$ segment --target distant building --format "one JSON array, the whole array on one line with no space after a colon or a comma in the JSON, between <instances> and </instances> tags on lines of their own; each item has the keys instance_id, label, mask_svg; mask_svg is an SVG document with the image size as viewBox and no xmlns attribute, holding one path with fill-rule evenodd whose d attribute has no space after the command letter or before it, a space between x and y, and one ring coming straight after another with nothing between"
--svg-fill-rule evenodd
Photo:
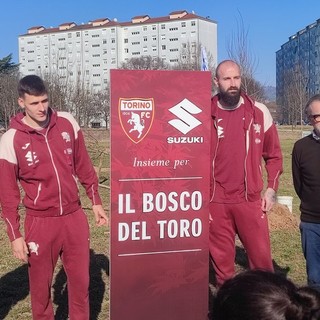
<instances>
[{"instance_id":1,"label":"distant building","mask_svg":"<svg viewBox=\"0 0 320 320\"><path fill-rule=\"evenodd\" d=\"M276 94L277 104L280 106L293 103L286 101L288 95L295 95L297 100L301 101L315 94L320 92L320 18L317 21L309 25L288 38L290 39L280 47L282 48L276 52ZM284 113L284 119L290 118L290 114ZM302 95L306 95L304 99L301 99ZM296 117L292 117L292 122ZM295 85L295 89L293 89L293 84Z\"/></svg>"},{"instance_id":2,"label":"distant building","mask_svg":"<svg viewBox=\"0 0 320 320\"><path fill-rule=\"evenodd\" d=\"M217 58L217 23L211 20L183 10L170 13L169 16L153 18L147 15L133 17L130 22L120 22L106 18L94 20L86 24L77 25L73 22L62 23L57 27L46 28L42 26L37 26L29 28L27 33L19 36L19 55L20 71L22 75L34 74L57 73L61 79L67 79L69 83L79 81L79 79L94 90L104 90L109 80L109 70L119 68L122 62L126 62L131 58L143 56L149 56L160 58L165 62L172 65L178 62L179 57L184 57L184 51L188 46L195 51L197 46L202 45L213 58L216 64Z\"/></svg>"}]
</instances>

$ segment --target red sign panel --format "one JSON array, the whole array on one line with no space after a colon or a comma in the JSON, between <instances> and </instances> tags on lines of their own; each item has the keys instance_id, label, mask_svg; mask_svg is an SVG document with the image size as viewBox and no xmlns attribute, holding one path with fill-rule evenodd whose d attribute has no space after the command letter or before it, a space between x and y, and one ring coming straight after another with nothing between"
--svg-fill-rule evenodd
<instances>
[{"instance_id":1,"label":"red sign panel","mask_svg":"<svg viewBox=\"0 0 320 320\"><path fill-rule=\"evenodd\" d=\"M111 253L110 284L110 319L115 320L131 319L136 320L206 320L208 311L208 270L209 266L208 237L208 216L210 169L210 122L211 77L209 72L192 71L153 71L111 70Z\"/></svg>"}]
</instances>

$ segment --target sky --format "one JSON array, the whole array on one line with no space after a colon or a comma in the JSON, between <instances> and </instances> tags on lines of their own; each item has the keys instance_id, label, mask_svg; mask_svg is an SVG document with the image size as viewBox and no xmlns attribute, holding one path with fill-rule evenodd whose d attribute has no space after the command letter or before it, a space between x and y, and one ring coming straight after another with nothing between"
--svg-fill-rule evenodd
<instances>
[{"instance_id":1,"label":"sky","mask_svg":"<svg viewBox=\"0 0 320 320\"><path fill-rule=\"evenodd\" d=\"M29 28L34 26L55 27L66 22L75 22L76 24L87 23L92 20L103 18L116 19L120 22L130 21L132 17L140 15L148 15L152 17L168 16L171 11L186 10L203 17L208 17L217 23L218 37L218 62L228 58L228 49L232 40L239 34L239 30L247 33L247 41L248 51L255 64L255 78L264 85L276 86L276 51L281 50L281 45L288 41L289 37L320 18L320 0L314 0L233 0L224 1L208 0L117 0L113 1L107 0L13 0L2 0L0 14L0 59L9 54L13 54L13 62L18 63L18 36L26 33ZM243 27L238 26L243 22Z\"/></svg>"}]
</instances>

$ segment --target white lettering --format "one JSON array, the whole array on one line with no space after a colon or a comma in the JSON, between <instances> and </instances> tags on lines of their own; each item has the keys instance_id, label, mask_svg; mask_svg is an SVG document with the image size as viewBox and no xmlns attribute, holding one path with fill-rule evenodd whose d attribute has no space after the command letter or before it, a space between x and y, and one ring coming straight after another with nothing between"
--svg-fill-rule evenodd
<instances>
[{"instance_id":1,"label":"white lettering","mask_svg":"<svg viewBox=\"0 0 320 320\"><path fill-rule=\"evenodd\" d=\"M203 143L204 141L204 137L167 137L167 143L170 144L194 144Z\"/></svg>"},{"instance_id":2,"label":"white lettering","mask_svg":"<svg viewBox=\"0 0 320 320\"><path fill-rule=\"evenodd\" d=\"M167 238L174 239L178 237L182 238L199 237L202 233L202 224L201 219L197 218L191 221L186 219L176 220L158 220L157 223L159 226L159 239L163 239Z\"/></svg>"},{"instance_id":3,"label":"white lettering","mask_svg":"<svg viewBox=\"0 0 320 320\"><path fill-rule=\"evenodd\" d=\"M146 221L137 221L131 223L131 227L128 223L119 223L118 228L118 240L121 241L131 240L147 240L151 239L151 236L147 234L147 225Z\"/></svg>"},{"instance_id":4,"label":"white lettering","mask_svg":"<svg viewBox=\"0 0 320 320\"><path fill-rule=\"evenodd\" d=\"M168 195L163 192L160 192L155 195L151 193L143 193L142 198L142 212L147 213L154 211L160 212L164 212L165 210L169 210L170 212L174 212L178 210L187 211L191 209L197 211L201 209L202 205L202 195L200 191L195 191L190 194L188 191L183 191L180 195L176 192L172 191Z\"/></svg>"},{"instance_id":5,"label":"white lettering","mask_svg":"<svg viewBox=\"0 0 320 320\"><path fill-rule=\"evenodd\" d=\"M119 194L118 197L118 212L119 214L128 213L135 213L135 209L131 208L131 195L129 194L125 194L125 202L124 199L124 194Z\"/></svg>"}]
</instances>

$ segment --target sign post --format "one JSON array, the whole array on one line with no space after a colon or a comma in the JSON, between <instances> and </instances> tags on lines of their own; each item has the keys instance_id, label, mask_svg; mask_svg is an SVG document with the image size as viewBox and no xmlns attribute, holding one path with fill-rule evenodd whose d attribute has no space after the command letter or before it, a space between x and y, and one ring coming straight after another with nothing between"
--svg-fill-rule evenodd
<instances>
[{"instance_id":1,"label":"sign post","mask_svg":"<svg viewBox=\"0 0 320 320\"><path fill-rule=\"evenodd\" d=\"M208 278L209 262L208 239L208 222L209 186L210 176L211 76L209 72L193 71L155 71L111 70L111 244L110 287L110 319L115 320L164 320L206 320L208 312Z\"/></svg>"}]
</instances>

